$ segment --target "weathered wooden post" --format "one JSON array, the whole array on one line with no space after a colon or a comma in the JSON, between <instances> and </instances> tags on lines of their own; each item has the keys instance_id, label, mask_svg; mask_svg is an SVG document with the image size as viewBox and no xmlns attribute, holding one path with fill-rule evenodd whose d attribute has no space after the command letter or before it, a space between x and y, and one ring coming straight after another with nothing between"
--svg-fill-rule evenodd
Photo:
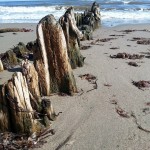
<instances>
[{"instance_id":1,"label":"weathered wooden post","mask_svg":"<svg viewBox=\"0 0 150 150\"><path fill-rule=\"evenodd\" d=\"M38 86L37 81L37 77L33 73L29 72L31 68L32 69L34 70L31 72L36 72L33 65L31 64L22 64L24 65L28 65L29 68L23 66L23 71L23 74L20 72L15 73L10 80L0 87L0 132L5 132L24 133L29 135L35 132L38 133L42 131L46 126L50 126L50 120L55 120L57 116L55 112L49 99L40 99L39 96L38 87L35 87L35 85ZM24 70L25 69L27 68L27 70ZM31 89L34 88L36 89Z\"/></svg>"},{"instance_id":2,"label":"weathered wooden post","mask_svg":"<svg viewBox=\"0 0 150 150\"><path fill-rule=\"evenodd\" d=\"M67 50L66 40L61 26L60 25L55 19L53 15L47 15L38 23L37 28L37 48L34 52L34 63L36 70L38 73L39 81L40 91L42 95L49 95L52 93L63 93L72 94L77 91L76 85L72 70L69 61Z\"/></svg>"},{"instance_id":3,"label":"weathered wooden post","mask_svg":"<svg viewBox=\"0 0 150 150\"><path fill-rule=\"evenodd\" d=\"M80 39L82 39L83 35L82 33L77 27L74 15L74 11L73 7L69 7L71 8L68 8L64 15L61 17L59 21L63 29L64 34L66 39L68 51L68 54L70 61L71 66L74 70L77 67L82 67L84 63L84 57L81 55L80 50ZM77 17L78 19L78 15L77 13Z\"/></svg>"},{"instance_id":4,"label":"weathered wooden post","mask_svg":"<svg viewBox=\"0 0 150 150\"><path fill-rule=\"evenodd\" d=\"M7 119L8 125L4 128L4 127L0 130L8 128L9 128L9 131L12 131L16 133L25 133L30 134L41 130L42 126L33 116L34 112L33 108L32 108L30 99L29 92L26 80L24 76L23 76L21 72L18 72L13 75L12 79L8 80L8 82L4 85L3 86L1 95L2 101L5 103L1 103L2 106L7 108L7 110L5 109L7 111L3 111L3 115L4 113L6 117L7 115L6 121ZM1 121L1 117L0 119Z\"/></svg>"},{"instance_id":5,"label":"weathered wooden post","mask_svg":"<svg viewBox=\"0 0 150 150\"><path fill-rule=\"evenodd\" d=\"M85 10L83 13L79 14L79 16L78 20L77 17L76 17L77 25L79 29L83 34L83 36L82 40L91 40L92 38L92 34L95 29L99 27L100 23L100 20L101 18L99 4L95 2L92 5L91 9L89 10ZM78 14L77 12L76 16L78 15Z\"/></svg>"}]
</instances>

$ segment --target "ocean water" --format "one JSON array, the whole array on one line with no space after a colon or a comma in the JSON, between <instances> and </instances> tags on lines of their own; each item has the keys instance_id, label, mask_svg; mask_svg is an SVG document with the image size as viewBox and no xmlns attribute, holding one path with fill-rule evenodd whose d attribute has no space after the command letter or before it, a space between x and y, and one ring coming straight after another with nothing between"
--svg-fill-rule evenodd
<instances>
[{"instance_id":1,"label":"ocean water","mask_svg":"<svg viewBox=\"0 0 150 150\"><path fill-rule=\"evenodd\" d=\"M86 7L90 7L94 1L92 0L0 0L0 23L38 23L39 20L43 17L48 14L53 14L56 18L57 19L62 15L63 15L67 7L71 6L75 6L75 11L77 11L82 12ZM150 23L150 0L98 0L96 1L100 4L101 14L101 21L102 25L107 26L113 26L125 24L144 23Z\"/></svg>"}]
</instances>

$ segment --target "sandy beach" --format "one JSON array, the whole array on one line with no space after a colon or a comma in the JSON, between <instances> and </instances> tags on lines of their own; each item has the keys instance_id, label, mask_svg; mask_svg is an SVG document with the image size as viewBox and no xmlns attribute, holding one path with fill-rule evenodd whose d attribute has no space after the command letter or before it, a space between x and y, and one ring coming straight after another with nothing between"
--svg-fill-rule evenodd
<instances>
[{"instance_id":1,"label":"sandy beach","mask_svg":"<svg viewBox=\"0 0 150 150\"><path fill-rule=\"evenodd\" d=\"M150 38L150 28L149 24L139 24L137 25L125 25L108 28L109 27L101 27L94 32L93 40L87 41L83 41L81 45L90 45L91 47L85 50L81 50L81 52L85 58L85 64L82 68L78 68L73 71L75 76L79 93L78 93L73 96L59 96L55 95L50 97L53 105L56 112L63 112L59 116L56 121L52 122L52 128L56 130L56 134L47 138L47 143L42 146L39 150L107 150L150 150L150 105L148 105L150 101L149 94L150 96L150 90L146 88L142 90L133 85L131 81L138 81L143 80L150 81L150 71L149 67L150 63L150 49L149 45L137 44L137 41L132 38ZM33 32L21 33L14 34L10 33L0 33L0 54L8 50L12 47L20 42L26 43L30 41L34 41L36 37L36 24L1 24L0 28L13 27L28 28L33 30ZM110 54L112 56L123 52L131 54L136 54L145 55L144 59L138 59L134 60L126 59L110 58ZM97 77L97 89L93 90L93 85L83 78L81 79L78 75L91 74ZM0 84L3 84L6 80L10 78L13 72L4 71L0 73ZM128 65L129 61L137 62L138 67ZM109 39L106 43L99 40L103 39ZM129 30L132 32L126 32L122 30ZM126 115L122 116L122 111Z\"/></svg>"}]
</instances>

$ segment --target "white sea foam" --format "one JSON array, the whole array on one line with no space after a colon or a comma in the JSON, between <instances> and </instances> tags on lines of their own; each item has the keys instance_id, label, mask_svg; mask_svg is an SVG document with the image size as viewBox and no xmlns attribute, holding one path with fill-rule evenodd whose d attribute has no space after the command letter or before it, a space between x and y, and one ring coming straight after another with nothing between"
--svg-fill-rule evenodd
<instances>
[{"instance_id":1,"label":"white sea foam","mask_svg":"<svg viewBox=\"0 0 150 150\"><path fill-rule=\"evenodd\" d=\"M101 11L102 20L102 24L106 25L107 26L113 26L121 24L127 24L142 23L149 23L150 21L150 13L149 11L145 11L145 13L143 10L142 14L140 11Z\"/></svg>"},{"instance_id":2,"label":"white sea foam","mask_svg":"<svg viewBox=\"0 0 150 150\"><path fill-rule=\"evenodd\" d=\"M6 7L0 6L0 23L17 23L32 22L36 23L37 22L43 17L47 15L48 14L53 14L57 20L63 13L64 15L65 9L65 7L52 6L44 7L46 6L32 7Z\"/></svg>"},{"instance_id":3,"label":"white sea foam","mask_svg":"<svg viewBox=\"0 0 150 150\"><path fill-rule=\"evenodd\" d=\"M120 19L143 19L141 20L146 19L150 19L150 14L149 10L147 13L146 11L141 13L140 11L142 11L140 10L138 11L101 11L102 20L103 19L113 18Z\"/></svg>"},{"instance_id":4,"label":"white sea foam","mask_svg":"<svg viewBox=\"0 0 150 150\"><path fill-rule=\"evenodd\" d=\"M27 7L23 6L15 7L8 7L0 6L0 23L35 23L39 22L40 19L49 14L53 14L57 20L61 16L62 16L66 10L66 7L68 6L45 6ZM101 19L104 24L108 22L110 22L112 23L116 21L125 22L127 21L130 22L137 20L135 21L143 22L143 20L149 21L150 23L150 9L146 8L148 7L141 6L141 7L134 8L126 7L122 9L118 8L112 8L108 7L101 9L101 14L102 18ZM124 2L129 2L129 0L124 0ZM117 1L120 2L120 0Z\"/></svg>"}]
</instances>

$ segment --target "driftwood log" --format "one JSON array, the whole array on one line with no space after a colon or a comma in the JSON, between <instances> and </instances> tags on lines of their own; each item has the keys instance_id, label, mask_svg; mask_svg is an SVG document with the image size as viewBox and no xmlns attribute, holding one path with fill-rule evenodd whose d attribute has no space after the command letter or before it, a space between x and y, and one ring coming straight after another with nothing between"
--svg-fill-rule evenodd
<instances>
[{"instance_id":1,"label":"driftwood log","mask_svg":"<svg viewBox=\"0 0 150 150\"><path fill-rule=\"evenodd\" d=\"M23 28L3 28L5 29L0 29L0 33L13 32L32 32L34 30Z\"/></svg>"},{"instance_id":2,"label":"driftwood log","mask_svg":"<svg viewBox=\"0 0 150 150\"><path fill-rule=\"evenodd\" d=\"M83 37L83 35L81 31L77 28L76 21L74 15L74 11L73 7L69 7L71 8L68 8L64 15L61 17L59 21L62 27L66 40L68 52L68 54L70 61L71 66L74 70L77 67L82 67L84 63L84 57L81 55L79 47L80 47L80 41Z\"/></svg>"},{"instance_id":3,"label":"driftwood log","mask_svg":"<svg viewBox=\"0 0 150 150\"><path fill-rule=\"evenodd\" d=\"M68 56L67 51L67 46L65 37L62 28L58 22L57 23L53 15L47 15L38 23L37 28L37 48L34 52L34 64L36 69L38 73L39 81L40 91L42 95L49 95L52 93L63 93L72 94L77 91L76 85L72 70L70 65Z\"/></svg>"}]
</instances>

